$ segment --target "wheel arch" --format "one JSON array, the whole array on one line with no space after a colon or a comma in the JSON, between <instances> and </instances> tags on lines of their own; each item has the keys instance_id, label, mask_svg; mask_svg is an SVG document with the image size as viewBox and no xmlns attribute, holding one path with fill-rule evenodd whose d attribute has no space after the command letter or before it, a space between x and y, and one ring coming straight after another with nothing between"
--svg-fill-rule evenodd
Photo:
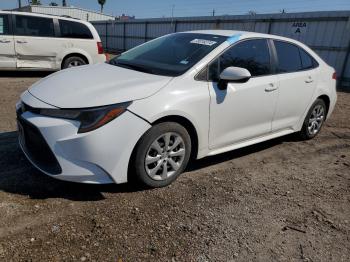
<instances>
[{"instance_id":1,"label":"wheel arch","mask_svg":"<svg viewBox=\"0 0 350 262\"><path fill-rule=\"evenodd\" d=\"M90 64L89 59L85 55L80 53L74 52L75 53L70 53L64 56L61 62L61 69L62 69L65 62L68 58L73 57L78 57L82 59L87 63L85 64Z\"/></svg>"},{"instance_id":2,"label":"wheel arch","mask_svg":"<svg viewBox=\"0 0 350 262\"><path fill-rule=\"evenodd\" d=\"M153 126L160 123L167 122L174 122L179 124L183 126L188 132L190 136L191 140L191 159L195 159L198 153L198 142L199 144L198 138L198 134L196 129L194 125L188 118L178 115L167 115L169 116L164 116L152 122L151 125Z\"/></svg>"},{"instance_id":3,"label":"wheel arch","mask_svg":"<svg viewBox=\"0 0 350 262\"><path fill-rule=\"evenodd\" d=\"M191 160L195 159L198 153L198 148L199 144L198 139L198 134L196 129L193 123L187 118L183 116L177 115L166 115L168 116L163 116L157 119L152 122L150 122L151 127L152 127L157 124L167 122L174 122L179 124L183 126L189 133L191 140L191 153L190 160ZM132 165L134 161L136 149L142 137L143 136L141 136L135 145L130 156L130 157L128 165L127 177L127 181L134 181L134 177L132 171Z\"/></svg>"},{"instance_id":4,"label":"wheel arch","mask_svg":"<svg viewBox=\"0 0 350 262\"><path fill-rule=\"evenodd\" d=\"M324 101L326 105L326 119L327 117L330 106L330 99L328 95L324 94L319 96L318 95L317 99L320 99Z\"/></svg>"}]
</instances>

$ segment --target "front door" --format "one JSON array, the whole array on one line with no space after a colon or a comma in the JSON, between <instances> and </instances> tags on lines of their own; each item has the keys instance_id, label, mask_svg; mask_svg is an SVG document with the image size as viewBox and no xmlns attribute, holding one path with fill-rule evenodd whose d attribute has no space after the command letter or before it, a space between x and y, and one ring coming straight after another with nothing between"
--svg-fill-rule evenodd
<instances>
[{"instance_id":1,"label":"front door","mask_svg":"<svg viewBox=\"0 0 350 262\"><path fill-rule=\"evenodd\" d=\"M52 18L48 18L32 16L16 15L15 22L15 33L14 37L15 43L15 47L17 58L17 68L32 68L53 69L57 67L57 47L55 37L54 23Z\"/></svg>"},{"instance_id":2,"label":"front door","mask_svg":"<svg viewBox=\"0 0 350 262\"><path fill-rule=\"evenodd\" d=\"M247 40L236 44L225 52L209 66L209 77L212 81L209 87L211 99L210 106L210 126L209 139L210 149L217 149L270 133L273 116L277 100L277 77L271 74L271 58L268 43L266 39L255 39L253 40ZM218 89L218 79L221 72L226 68L231 66L246 68L252 75L251 79L244 83L229 83L226 90Z\"/></svg>"},{"instance_id":3,"label":"front door","mask_svg":"<svg viewBox=\"0 0 350 262\"><path fill-rule=\"evenodd\" d=\"M9 15L5 14L0 14L0 68L3 69L12 69L16 68L16 61L15 52L14 41L13 36L11 30Z\"/></svg>"}]
</instances>

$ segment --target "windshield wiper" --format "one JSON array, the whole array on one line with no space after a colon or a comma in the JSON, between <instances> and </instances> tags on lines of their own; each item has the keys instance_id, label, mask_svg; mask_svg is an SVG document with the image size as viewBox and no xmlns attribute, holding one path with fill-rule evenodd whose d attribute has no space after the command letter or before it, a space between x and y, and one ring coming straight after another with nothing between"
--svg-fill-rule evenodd
<instances>
[{"instance_id":1,"label":"windshield wiper","mask_svg":"<svg viewBox=\"0 0 350 262\"><path fill-rule=\"evenodd\" d=\"M126 68L132 69L138 71L146 73L152 73L154 72L150 69L146 68L142 66L131 64L125 63L114 61L113 61L112 65L120 66Z\"/></svg>"}]
</instances>

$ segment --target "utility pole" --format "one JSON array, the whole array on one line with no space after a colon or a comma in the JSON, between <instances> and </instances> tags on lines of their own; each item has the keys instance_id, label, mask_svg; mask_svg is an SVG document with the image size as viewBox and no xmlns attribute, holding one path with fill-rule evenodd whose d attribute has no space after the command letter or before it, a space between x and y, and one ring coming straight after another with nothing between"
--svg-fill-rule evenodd
<instances>
[{"instance_id":1,"label":"utility pole","mask_svg":"<svg viewBox=\"0 0 350 262\"><path fill-rule=\"evenodd\" d=\"M175 6L173 3L172 7L171 16L173 20L174 17L174 10Z\"/></svg>"},{"instance_id":2,"label":"utility pole","mask_svg":"<svg viewBox=\"0 0 350 262\"><path fill-rule=\"evenodd\" d=\"M213 9L212 12L212 16L215 16L215 9Z\"/></svg>"},{"instance_id":3,"label":"utility pole","mask_svg":"<svg viewBox=\"0 0 350 262\"><path fill-rule=\"evenodd\" d=\"M174 10L175 6L173 3L171 13L171 28L173 26L174 16Z\"/></svg>"}]
</instances>

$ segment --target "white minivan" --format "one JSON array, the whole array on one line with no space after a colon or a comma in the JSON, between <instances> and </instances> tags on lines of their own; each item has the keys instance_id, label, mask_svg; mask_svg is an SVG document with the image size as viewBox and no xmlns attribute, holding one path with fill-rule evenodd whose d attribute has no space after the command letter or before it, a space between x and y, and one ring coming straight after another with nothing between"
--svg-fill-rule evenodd
<instances>
[{"instance_id":1,"label":"white minivan","mask_svg":"<svg viewBox=\"0 0 350 262\"><path fill-rule=\"evenodd\" d=\"M93 64L106 61L101 41L99 36L96 30L91 23L71 18L61 17L23 12L0 11L0 70L58 70L86 64Z\"/></svg>"}]
</instances>

